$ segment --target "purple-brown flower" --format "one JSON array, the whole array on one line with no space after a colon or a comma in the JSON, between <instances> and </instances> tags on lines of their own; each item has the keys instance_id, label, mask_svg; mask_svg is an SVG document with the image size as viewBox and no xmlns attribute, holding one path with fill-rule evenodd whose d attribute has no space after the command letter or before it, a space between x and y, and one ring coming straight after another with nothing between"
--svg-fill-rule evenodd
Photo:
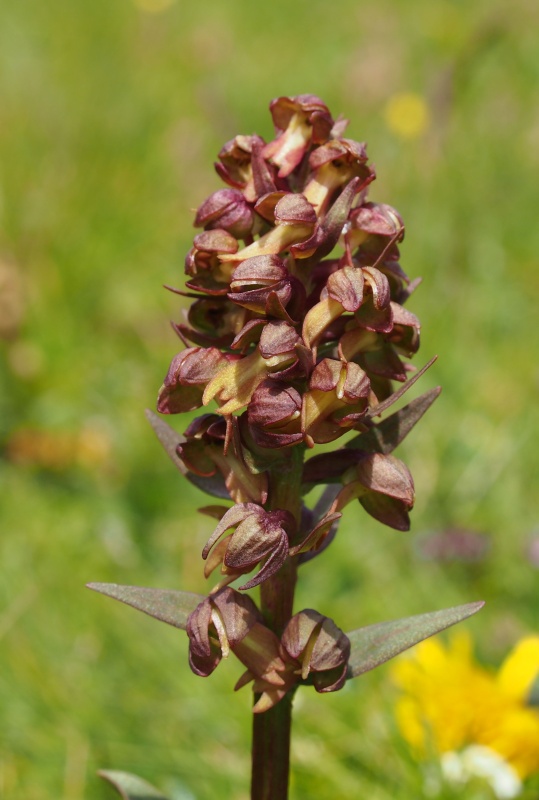
<instances>
[{"instance_id":1,"label":"purple-brown flower","mask_svg":"<svg viewBox=\"0 0 539 800\"><path fill-rule=\"evenodd\" d=\"M370 381L366 373L355 363L326 358L317 364L310 377L309 390L304 394L302 410L302 430L308 444L313 447L315 443L326 443L334 440L361 421L367 411L371 397Z\"/></svg>"},{"instance_id":2,"label":"purple-brown flower","mask_svg":"<svg viewBox=\"0 0 539 800\"><path fill-rule=\"evenodd\" d=\"M228 232L237 239L244 239L250 235L254 220L254 214L253 209L240 191L233 189L221 189L210 195L198 209L194 223L196 227L203 227L207 230L214 229L222 229Z\"/></svg>"},{"instance_id":3,"label":"purple-brown flower","mask_svg":"<svg viewBox=\"0 0 539 800\"><path fill-rule=\"evenodd\" d=\"M291 618L285 629L281 638L281 643L286 655L298 664L297 668L303 682L312 682L317 692L330 692L340 690L345 683L350 649L350 642L345 634L335 624L331 619L311 609L306 609Z\"/></svg>"},{"instance_id":4,"label":"purple-brown flower","mask_svg":"<svg viewBox=\"0 0 539 800\"><path fill-rule=\"evenodd\" d=\"M412 476L404 463L393 456L380 453L362 453L357 450L357 462L345 472L342 479L345 485L338 495L332 506L332 511L341 511L348 503L357 498L361 504L370 515L385 524L398 530L407 531L410 525L408 513L414 505L414 485Z\"/></svg>"},{"instance_id":5,"label":"purple-brown flower","mask_svg":"<svg viewBox=\"0 0 539 800\"><path fill-rule=\"evenodd\" d=\"M329 110L322 100L314 95L300 95L296 97L281 97L272 101L270 109L278 136L274 141L265 146L263 156L279 167L279 177L284 178L290 175L301 162L305 154L310 147L328 141L334 123Z\"/></svg>"},{"instance_id":6,"label":"purple-brown flower","mask_svg":"<svg viewBox=\"0 0 539 800\"><path fill-rule=\"evenodd\" d=\"M162 386L159 392L157 409L162 413L171 414L189 411L201 407L204 390L208 382L222 369L229 363L230 358L223 354L216 348L209 348L195 347L180 352L172 361Z\"/></svg>"},{"instance_id":7,"label":"purple-brown flower","mask_svg":"<svg viewBox=\"0 0 539 800\"><path fill-rule=\"evenodd\" d=\"M296 389L285 382L273 379L267 379L260 384L254 392L247 409L247 418L251 434L259 447L274 449L288 446L299 443L304 437L301 427L302 396Z\"/></svg>"},{"instance_id":8,"label":"purple-brown flower","mask_svg":"<svg viewBox=\"0 0 539 800\"><path fill-rule=\"evenodd\" d=\"M298 369L299 359L296 349L301 340L294 327L285 321L270 321L263 328L257 348L251 353L238 361L232 361L219 372L207 385L203 395L204 406L215 398L220 402L219 414L232 414L249 403L255 390L266 378L277 375L284 377L285 371L289 374Z\"/></svg>"},{"instance_id":9,"label":"purple-brown flower","mask_svg":"<svg viewBox=\"0 0 539 800\"><path fill-rule=\"evenodd\" d=\"M232 581L240 575L249 572L263 561L263 565L257 575L239 588L248 589L259 584L275 573L282 565L288 556L289 544L289 535L294 533L296 526L293 516L288 511L265 511L263 507L252 503L246 503L235 505L225 513L202 551L202 557L207 561L205 574L209 575L218 565L222 563L222 572L230 576ZM219 542L222 536L232 527L235 531Z\"/></svg>"}]
</instances>

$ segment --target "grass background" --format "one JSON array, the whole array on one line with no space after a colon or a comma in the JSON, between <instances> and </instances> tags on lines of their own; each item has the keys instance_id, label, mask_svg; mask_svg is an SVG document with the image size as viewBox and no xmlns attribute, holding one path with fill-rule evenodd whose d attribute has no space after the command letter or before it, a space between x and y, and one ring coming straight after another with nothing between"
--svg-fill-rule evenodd
<instances>
[{"instance_id":1,"label":"grass background","mask_svg":"<svg viewBox=\"0 0 539 800\"><path fill-rule=\"evenodd\" d=\"M334 546L302 574L296 607L314 606L347 628L483 598L487 608L467 625L485 662L497 664L520 634L539 629L538 571L528 551L539 531L537 508L539 228L536 223L539 158L539 11L532 0L377 2L276 1L263 6L244 0L198 3L181 0L21 0L0 6L0 331L1 539L0 796L15 800L112 798L114 792L95 777L97 767L136 771L179 800L248 797L250 693L230 694L241 667L226 663L206 683L189 673L184 635L82 589L91 580L206 591L196 559L212 525L194 512L205 498L175 473L144 419L178 344L167 320L179 317L178 300L161 289L161 283L181 284L193 209L220 184L210 165L222 144L239 132L273 136L267 105L275 95L314 92L352 121L347 135L366 142L379 174L370 198L397 206L408 226L402 263L409 275L425 277L410 306L422 319L424 339L418 364L439 353L420 390L442 383L443 395L401 451L416 479L417 503L409 536L386 529L351 507ZM393 728L388 668L382 668L326 698L302 691L295 715L292 798L416 798L423 795L423 777ZM440 563L418 558L419 537L458 526L488 535L489 554L478 564Z\"/></svg>"}]
</instances>

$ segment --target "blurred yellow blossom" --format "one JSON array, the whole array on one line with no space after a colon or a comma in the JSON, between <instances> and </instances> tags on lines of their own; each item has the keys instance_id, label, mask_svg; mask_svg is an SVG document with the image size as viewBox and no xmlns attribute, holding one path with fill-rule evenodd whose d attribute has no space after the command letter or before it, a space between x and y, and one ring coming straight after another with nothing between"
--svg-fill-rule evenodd
<instances>
[{"instance_id":1,"label":"blurred yellow blossom","mask_svg":"<svg viewBox=\"0 0 539 800\"><path fill-rule=\"evenodd\" d=\"M420 137L427 129L430 123L430 111L426 101L420 94L410 92L392 94L387 103L385 109L385 117L386 123L391 132L404 139L412 139Z\"/></svg>"},{"instance_id":2,"label":"blurred yellow blossom","mask_svg":"<svg viewBox=\"0 0 539 800\"><path fill-rule=\"evenodd\" d=\"M89 423L76 432L62 431L52 431L35 428L22 428L12 433L7 442L6 451L9 460L20 466L32 466L51 471L62 472L77 467L91 469L103 469L111 463L112 451L112 443L106 431L100 427Z\"/></svg>"},{"instance_id":3,"label":"blurred yellow blossom","mask_svg":"<svg viewBox=\"0 0 539 800\"><path fill-rule=\"evenodd\" d=\"M523 780L539 770L539 711L529 703L531 689L539 673L539 635L523 638L506 659L496 675L475 662L469 637L460 631L446 646L441 641L431 639L420 644L409 657L400 659L393 669L393 679L402 692L396 703L397 722L403 735L417 756L424 759L433 751L440 756L443 774L449 779L461 784L473 777L481 777L489 782L498 798L518 797Z\"/></svg>"}]
</instances>

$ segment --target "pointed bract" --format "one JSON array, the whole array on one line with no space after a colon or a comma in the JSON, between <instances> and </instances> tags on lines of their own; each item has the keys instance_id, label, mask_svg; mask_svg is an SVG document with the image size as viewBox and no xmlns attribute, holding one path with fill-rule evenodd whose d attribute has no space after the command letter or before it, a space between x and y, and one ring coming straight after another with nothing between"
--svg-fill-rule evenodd
<instances>
[{"instance_id":1,"label":"pointed bract","mask_svg":"<svg viewBox=\"0 0 539 800\"><path fill-rule=\"evenodd\" d=\"M170 625L185 630L188 618L198 604L204 597L190 592L185 592L174 590L167 590L107 583L89 583L86 587L117 600Z\"/></svg>"},{"instance_id":2,"label":"pointed bract","mask_svg":"<svg viewBox=\"0 0 539 800\"><path fill-rule=\"evenodd\" d=\"M484 601L480 601L442 610L418 615L393 621L379 623L352 631L347 634L351 644L351 652L348 673L349 678L356 677L376 667L423 640L477 613L484 605Z\"/></svg>"},{"instance_id":3,"label":"pointed bract","mask_svg":"<svg viewBox=\"0 0 539 800\"><path fill-rule=\"evenodd\" d=\"M133 774L121 771L111 770L100 770L97 774L102 778L110 783L118 792L124 800L168 800L166 796L145 780Z\"/></svg>"}]
</instances>

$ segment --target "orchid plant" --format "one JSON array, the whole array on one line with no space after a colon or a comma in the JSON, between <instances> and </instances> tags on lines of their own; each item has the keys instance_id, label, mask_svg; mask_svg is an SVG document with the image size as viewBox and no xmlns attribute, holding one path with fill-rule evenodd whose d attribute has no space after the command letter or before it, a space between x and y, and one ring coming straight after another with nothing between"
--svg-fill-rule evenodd
<instances>
[{"instance_id":1,"label":"orchid plant","mask_svg":"<svg viewBox=\"0 0 539 800\"><path fill-rule=\"evenodd\" d=\"M180 436L155 413L147 412L156 434L179 471L201 490L219 500L199 510L217 523L202 552L201 568L206 579L219 575L207 596L178 591L93 583L90 587L188 632L190 670L205 678L232 652L246 668L236 687L253 686L252 799L277 800L288 797L289 751L293 696L300 686L313 686L318 693L332 692L427 637L477 612L480 602L394 621L373 624L345 634L332 619L311 608L294 611L294 592L300 568L323 553L334 538L345 507L356 500L379 523L406 532L414 499L414 483L407 466L392 453L439 395L437 387L386 415L432 363L415 372L408 361L419 348L420 321L404 305L420 281L411 282L399 264L399 246L405 234L402 219L391 206L367 201L367 189L377 175L368 161L365 145L344 137L347 120L333 118L324 102L314 95L276 98L269 106L277 135L268 144L258 135L239 135L224 145L214 167L226 186L214 192L199 206L194 223L200 229L185 260L186 288L171 290L192 301L185 318L173 326L184 347L171 363L158 396L157 411L164 416L205 409ZM150 795L146 781L124 773L102 773L127 798ZM313 486L323 489L313 508L302 499ZM332 452L315 453L316 446L339 441ZM246 592L259 586L258 602Z\"/></svg>"}]
</instances>

